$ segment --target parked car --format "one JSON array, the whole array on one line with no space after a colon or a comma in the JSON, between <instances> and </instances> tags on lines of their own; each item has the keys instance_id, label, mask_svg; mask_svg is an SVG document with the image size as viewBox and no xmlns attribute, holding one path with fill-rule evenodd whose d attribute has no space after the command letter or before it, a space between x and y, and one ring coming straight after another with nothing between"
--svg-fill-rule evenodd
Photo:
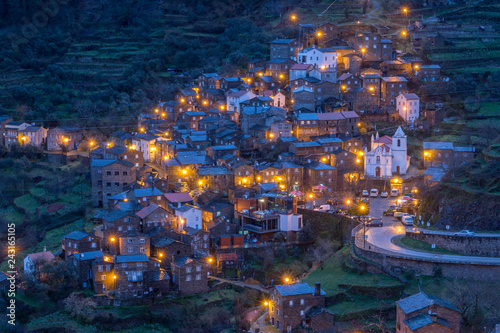
<instances>
[{"instance_id":1,"label":"parked car","mask_svg":"<svg viewBox=\"0 0 500 333\"><path fill-rule=\"evenodd\" d=\"M330 205L328 204L324 204L326 205L321 205L317 208L314 210L319 211L326 212L331 210L332 209Z\"/></svg>"},{"instance_id":2,"label":"parked car","mask_svg":"<svg viewBox=\"0 0 500 333\"><path fill-rule=\"evenodd\" d=\"M392 189L391 192L391 197L398 197L399 195L399 190L397 189Z\"/></svg>"},{"instance_id":3,"label":"parked car","mask_svg":"<svg viewBox=\"0 0 500 333\"><path fill-rule=\"evenodd\" d=\"M367 227L382 227L383 225L383 221L380 219L376 219L374 220L373 220L367 223L366 224Z\"/></svg>"},{"instance_id":4,"label":"parked car","mask_svg":"<svg viewBox=\"0 0 500 333\"><path fill-rule=\"evenodd\" d=\"M394 216L395 211L396 213L396 208L395 206L391 206L390 208L383 212L383 215L386 216Z\"/></svg>"},{"instance_id":5,"label":"parked car","mask_svg":"<svg viewBox=\"0 0 500 333\"><path fill-rule=\"evenodd\" d=\"M413 217L409 215L405 216L403 216L401 220L402 220L402 223L406 226L412 226L414 221L413 222Z\"/></svg>"},{"instance_id":6,"label":"parked car","mask_svg":"<svg viewBox=\"0 0 500 333\"><path fill-rule=\"evenodd\" d=\"M454 234L456 236L463 236L470 237L475 235L476 234L472 231L468 230L463 230Z\"/></svg>"},{"instance_id":7,"label":"parked car","mask_svg":"<svg viewBox=\"0 0 500 333\"><path fill-rule=\"evenodd\" d=\"M378 197L379 193L378 189L371 189L370 192L370 197Z\"/></svg>"},{"instance_id":8,"label":"parked car","mask_svg":"<svg viewBox=\"0 0 500 333\"><path fill-rule=\"evenodd\" d=\"M400 219L403 215L405 213L401 212L394 212L394 217L398 219Z\"/></svg>"},{"instance_id":9,"label":"parked car","mask_svg":"<svg viewBox=\"0 0 500 333\"><path fill-rule=\"evenodd\" d=\"M385 191L381 193L381 198L387 198L388 197L388 193Z\"/></svg>"},{"instance_id":10,"label":"parked car","mask_svg":"<svg viewBox=\"0 0 500 333\"><path fill-rule=\"evenodd\" d=\"M363 190L362 193L363 198L364 197L368 197L369 195L369 194L368 190Z\"/></svg>"},{"instance_id":11,"label":"parked car","mask_svg":"<svg viewBox=\"0 0 500 333\"><path fill-rule=\"evenodd\" d=\"M413 193L405 193L404 196L409 196L407 197L413 198Z\"/></svg>"},{"instance_id":12,"label":"parked car","mask_svg":"<svg viewBox=\"0 0 500 333\"><path fill-rule=\"evenodd\" d=\"M366 204L369 204L370 200L369 198L362 198L358 201L361 202L362 202Z\"/></svg>"}]
</instances>

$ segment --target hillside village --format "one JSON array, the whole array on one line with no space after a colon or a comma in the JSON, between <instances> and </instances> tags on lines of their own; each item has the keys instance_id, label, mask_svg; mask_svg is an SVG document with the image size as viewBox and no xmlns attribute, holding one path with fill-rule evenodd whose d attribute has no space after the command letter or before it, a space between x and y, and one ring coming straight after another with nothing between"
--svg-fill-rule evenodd
<instances>
[{"instance_id":1,"label":"hillside village","mask_svg":"<svg viewBox=\"0 0 500 333\"><path fill-rule=\"evenodd\" d=\"M440 183L448 172L473 160L477 153L474 145L458 145L451 142L426 141L416 150L407 143L417 130L431 129L444 120L445 114L439 101L423 103L418 93L429 83L447 86L451 80L441 73L440 66L402 49L405 40L416 49L423 44L444 45L443 36L421 33L419 23L390 35L383 29L363 24L338 26L331 23L318 25L298 23L299 33L295 39L271 39L269 58L249 60L246 73L232 76L222 76L215 72L204 73L175 91L173 100L160 100L150 111L139 114L136 128L124 128L104 136L80 127L61 125L45 129L41 124L15 121L9 116L0 116L0 135L6 148L31 145L43 148L49 155L86 160L90 180L94 231L74 230L61 237L60 250L32 253L23 258L23 273L26 280L48 281L43 266L56 260L67 262L77 271L78 288L90 290L100 305L129 305L146 304L162 297L178 297L209 292L215 279L248 282L246 257L254 251L281 246L286 247L312 244L305 231L312 214L330 214L366 227L370 213L362 213L370 201L364 190L397 197L400 211L405 214L424 215L419 206L419 193ZM256 281L266 292L265 315L252 323L252 332L304 331L335 332L335 314L327 308L326 294L320 283L307 284L301 276L288 276L284 281ZM460 332L460 310L450 302L422 291L397 302L396 332ZM359 225L351 241L358 247L358 235ZM415 224L425 225L423 219L415 217ZM445 270L444 277L454 274Z\"/></svg>"}]
</instances>

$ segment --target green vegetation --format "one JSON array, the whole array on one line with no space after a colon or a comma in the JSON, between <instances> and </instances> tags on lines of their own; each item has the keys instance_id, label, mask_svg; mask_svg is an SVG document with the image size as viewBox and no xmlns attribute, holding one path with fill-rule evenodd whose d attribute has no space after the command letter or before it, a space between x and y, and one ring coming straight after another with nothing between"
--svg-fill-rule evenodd
<instances>
[{"instance_id":1,"label":"green vegetation","mask_svg":"<svg viewBox=\"0 0 500 333\"><path fill-rule=\"evenodd\" d=\"M419 251L424 252L440 254L444 254L463 255L459 253L452 251L437 247L433 249L431 244L408 237L404 236L398 236L394 238L393 237L392 242L396 245L405 248Z\"/></svg>"},{"instance_id":2,"label":"green vegetation","mask_svg":"<svg viewBox=\"0 0 500 333\"><path fill-rule=\"evenodd\" d=\"M350 251L349 247L346 247L325 261L323 265L313 271L305 277L303 281L312 285L316 282L321 282L322 289L330 296L346 291L345 287L340 287L340 285L347 285L369 287L377 288L378 287L388 287L403 286L400 282L386 275L374 274L364 274L362 275L347 271L344 266Z\"/></svg>"}]
</instances>

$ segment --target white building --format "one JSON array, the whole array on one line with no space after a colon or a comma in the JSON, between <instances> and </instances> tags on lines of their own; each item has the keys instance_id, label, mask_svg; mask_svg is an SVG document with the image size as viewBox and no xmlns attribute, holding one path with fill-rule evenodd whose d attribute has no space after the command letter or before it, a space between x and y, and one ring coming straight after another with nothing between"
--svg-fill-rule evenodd
<instances>
[{"instance_id":1,"label":"white building","mask_svg":"<svg viewBox=\"0 0 500 333\"><path fill-rule=\"evenodd\" d=\"M416 94L412 93L405 94L400 94L396 99L396 104L397 110L400 116L408 123L412 123L419 118L419 98Z\"/></svg>"},{"instance_id":2,"label":"white building","mask_svg":"<svg viewBox=\"0 0 500 333\"><path fill-rule=\"evenodd\" d=\"M194 229L203 229L202 222L202 211L200 208L187 204L175 209L175 212L177 229L179 232L183 230L187 227L190 227Z\"/></svg>"},{"instance_id":3,"label":"white building","mask_svg":"<svg viewBox=\"0 0 500 333\"><path fill-rule=\"evenodd\" d=\"M303 225L303 218L302 214L279 214L279 227L280 231L298 231L302 229Z\"/></svg>"},{"instance_id":4,"label":"white building","mask_svg":"<svg viewBox=\"0 0 500 333\"><path fill-rule=\"evenodd\" d=\"M242 90L239 91L228 95L227 96L227 104L226 106L228 111L233 111L238 113L240 115L241 111L240 103L244 102L258 96L253 93L248 91Z\"/></svg>"},{"instance_id":5,"label":"white building","mask_svg":"<svg viewBox=\"0 0 500 333\"><path fill-rule=\"evenodd\" d=\"M278 91L274 96L270 96L272 99L273 97L273 106L281 108L284 108L285 106L286 98L284 94L282 92Z\"/></svg>"},{"instance_id":6,"label":"white building","mask_svg":"<svg viewBox=\"0 0 500 333\"><path fill-rule=\"evenodd\" d=\"M55 259L55 257L50 251L46 251L45 246L43 252L29 254L24 258L23 262L23 266L25 275L35 276L40 273L40 268L45 264Z\"/></svg>"},{"instance_id":7,"label":"white building","mask_svg":"<svg viewBox=\"0 0 500 333\"><path fill-rule=\"evenodd\" d=\"M322 69L326 69L331 68L336 69L337 65L337 54L335 50L328 48L307 48L302 50L298 54L298 62L302 64L309 64Z\"/></svg>"},{"instance_id":8,"label":"white building","mask_svg":"<svg viewBox=\"0 0 500 333\"><path fill-rule=\"evenodd\" d=\"M143 153L144 162L152 162L155 160L156 152L156 148L155 143L157 139L155 135L151 134L146 134L142 133L138 134L132 138L132 149L137 150Z\"/></svg>"},{"instance_id":9,"label":"white building","mask_svg":"<svg viewBox=\"0 0 500 333\"><path fill-rule=\"evenodd\" d=\"M372 134L371 141L371 150L369 153L365 147L364 157L365 175L371 177L390 177L394 174L406 174L410 163L410 158L407 154L407 137L399 126L397 130L392 138L388 136L379 137L377 132L375 139Z\"/></svg>"}]
</instances>

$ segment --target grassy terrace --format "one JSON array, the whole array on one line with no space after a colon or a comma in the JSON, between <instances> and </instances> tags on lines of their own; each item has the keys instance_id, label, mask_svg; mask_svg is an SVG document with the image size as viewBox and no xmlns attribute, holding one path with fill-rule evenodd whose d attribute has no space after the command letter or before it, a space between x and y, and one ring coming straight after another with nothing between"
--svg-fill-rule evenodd
<instances>
[{"instance_id":1,"label":"grassy terrace","mask_svg":"<svg viewBox=\"0 0 500 333\"><path fill-rule=\"evenodd\" d=\"M327 296L331 296L341 292L346 292L345 288L338 287L341 285L357 285L371 287L388 287L401 285L400 282L386 275L368 274L359 275L351 272L346 272L342 267L342 263L346 261L349 251L347 247L326 260L323 266L323 269L319 268L316 269L303 280L313 286L315 282L321 282L322 288L327 294Z\"/></svg>"}]
</instances>

